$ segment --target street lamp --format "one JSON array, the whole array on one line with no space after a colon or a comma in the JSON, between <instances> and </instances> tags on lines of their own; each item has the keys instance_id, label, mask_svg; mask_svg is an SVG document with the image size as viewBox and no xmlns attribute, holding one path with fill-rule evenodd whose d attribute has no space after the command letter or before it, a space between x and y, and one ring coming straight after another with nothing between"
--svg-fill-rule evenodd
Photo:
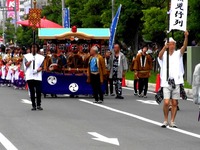
<instances>
[{"instance_id":1,"label":"street lamp","mask_svg":"<svg viewBox=\"0 0 200 150\"><path fill-rule=\"evenodd\" d=\"M4 8L3 9L3 15L2 13L3 19L2 27L3 29L3 44L5 44L5 15ZM3 7L6 7L5 6L5 0L3 0Z\"/></svg>"}]
</instances>

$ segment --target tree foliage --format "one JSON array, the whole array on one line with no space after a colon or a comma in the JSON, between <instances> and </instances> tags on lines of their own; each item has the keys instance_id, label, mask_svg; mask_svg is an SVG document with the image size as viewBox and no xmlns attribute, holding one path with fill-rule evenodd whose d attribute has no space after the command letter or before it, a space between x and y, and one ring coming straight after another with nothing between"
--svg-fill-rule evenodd
<instances>
[{"instance_id":1,"label":"tree foliage","mask_svg":"<svg viewBox=\"0 0 200 150\"><path fill-rule=\"evenodd\" d=\"M71 26L75 25L78 27L93 28L91 27L100 28L106 27L109 28L112 22L111 1L103 0L84 0L78 1L70 0L66 0L66 6L70 8L70 10ZM141 25L142 9L141 4L142 4L140 0L123 0L119 1L116 1L115 6L115 13L120 4L122 4L122 8L121 15L119 20L119 24L117 29L116 38L120 41L124 41L125 43L134 47L137 42L137 36L139 32ZM52 0L49 6L48 6L44 9L42 14L52 21L61 22L61 14L60 9L61 11L61 3L55 0Z\"/></svg>"},{"instance_id":2,"label":"tree foliage","mask_svg":"<svg viewBox=\"0 0 200 150\"><path fill-rule=\"evenodd\" d=\"M190 37L193 37L192 41L193 40L195 40L200 41L200 14L199 12L200 4L198 0L189 0L189 9L188 14L189 12L188 17L188 29L189 29L191 33L190 32Z\"/></svg>"},{"instance_id":3,"label":"tree foliage","mask_svg":"<svg viewBox=\"0 0 200 150\"><path fill-rule=\"evenodd\" d=\"M6 39L5 42L8 43L12 41L13 42L14 42L15 30L14 24L12 23L11 22L12 18L8 18L5 23L6 28L5 31L5 35Z\"/></svg>"},{"instance_id":4,"label":"tree foliage","mask_svg":"<svg viewBox=\"0 0 200 150\"><path fill-rule=\"evenodd\" d=\"M145 39L152 40L154 40L155 35L156 36L160 36L155 34L159 34L161 35L166 31L167 27L166 12L167 12L166 9L161 9L157 7L151 7L151 8L144 10L143 11L144 17L143 15L142 19L144 22L144 27L142 31L144 34Z\"/></svg>"},{"instance_id":5,"label":"tree foliage","mask_svg":"<svg viewBox=\"0 0 200 150\"><path fill-rule=\"evenodd\" d=\"M115 13L120 4L122 4L122 8L116 35L116 41L122 41L133 49L137 50L138 46L138 42L142 41L142 39L150 40L161 44L166 36L167 26L167 1L163 0L115 0ZM65 0L66 7L69 7L70 9L71 26L76 25L79 29L80 27L89 28L109 28L112 20L111 4L111 0L83 0L79 1L69 0ZM197 0L189 0L188 28L190 31L190 36L199 41L200 39L200 22L199 24L200 16L199 10L200 4ZM49 0L49 5L45 7L42 11L42 15L48 19L60 24L62 24L62 14L61 1L55 0ZM18 31L18 42L22 44L24 40L30 44L31 40L26 41L32 36L31 30L24 28L19 28ZM183 39L182 33L180 32L174 31L174 37L180 40ZM11 35L8 40L12 38L12 33L7 35ZM8 24L8 28L12 27ZM7 32L11 32L9 29Z\"/></svg>"},{"instance_id":6,"label":"tree foliage","mask_svg":"<svg viewBox=\"0 0 200 150\"><path fill-rule=\"evenodd\" d=\"M17 43L20 47L21 46L29 47L31 43L32 44L33 42L33 32L31 28L27 27L18 27L17 34ZM38 37L37 40L35 41L38 41Z\"/></svg>"},{"instance_id":7,"label":"tree foliage","mask_svg":"<svg viewBox=\"0 0 200 150\"><path fill-rule=\"evenodd\" d=\"M42 16L44 16L48 19L61 25L62 23L62 9L61 0L48 0L49 5L48 5L43 9L42 10Z\"/></svg>"}]
</instances>

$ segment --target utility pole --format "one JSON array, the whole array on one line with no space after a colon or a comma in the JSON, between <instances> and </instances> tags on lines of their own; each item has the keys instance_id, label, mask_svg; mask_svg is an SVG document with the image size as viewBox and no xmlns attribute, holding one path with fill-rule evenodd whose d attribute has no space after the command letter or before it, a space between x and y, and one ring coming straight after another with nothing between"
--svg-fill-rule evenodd
<instances>
[{"instance_id":1,"label":"utility pole","mask_svg":"<svg viewBox=\"0 0 200 150\"><path fill-rule=\"evenodd\" d=\"M3 35L2 33L3 40L3 44L5 44L5 15L4 8L3 9L2 14L3 20L2 25ZM3 0L3 7L6 7L5 6L5 0Z\"/></svg>"},{"instance_id":2,"label":"utility pole","mask_svg":"<svg viewBox=\"0 0 200 150\"><path fill-rule=\"evenodd\" d=\"M31 9L33 6L33 0L30 1L31 5Z\"/></svg>"},{"instance_id":3,"label":"utility pole","mask_svg":"<svg viewBox=\"0 0 200 150\"><path fill-rule=\"evenodd\" d=\"M64 14L65 4L65 0L62 0L62 25L64 28Z\"/></svg>"},{"instance_id":4,"label":"utility pole","mask_svg":"<svg viewBox=\"0 0 200 150\"><path fill-rule=\"evenodd\" d=\"M112 0L112 20L113 20L115 13L114 15L115 11L115 6L114 8L115 4L115 0Z\"/></svg>"},{"instance_id":5,"label":"utility pole","mask_svg":"<svg viewBox=\"0 0 200 150\"><path fill-rule=\"evenodd\" d=\"M14 43L16 47L17 34L17 1L16 0L14 1L15 3L14 11L15 13L15 25L14 23L15 27L15 31L14 38Z\"/></svg>"},{"instance_id":6,"label":"utility pole","mask_svg":"<svg viewBox=\"0 0 200 150\"><path fill-rule=\"evenodd\" d=\"M170 4L170 0L168 0L167 3L168 7L167 5L167 12L168 10L167 16L168 14L167 19L168 22L167 23L167 45L169 42L169 30L170 16L171 9ZM169 74L169 46L167 49L167 80L168 82Z\"/></svg>"}]
</instances>

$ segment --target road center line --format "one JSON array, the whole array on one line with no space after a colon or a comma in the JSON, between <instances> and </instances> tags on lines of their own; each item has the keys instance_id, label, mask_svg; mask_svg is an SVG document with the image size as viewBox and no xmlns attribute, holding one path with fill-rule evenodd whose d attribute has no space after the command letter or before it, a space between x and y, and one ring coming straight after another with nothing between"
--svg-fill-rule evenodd
<instances>
[{"instance_id":1,"label":"road center line","mask_svg":"<svg viewBox=\"0 0 200 150\"><path fill-rule=\"evenodd\" d=\"M114 108L109 107L104 105L97 104L87 100L83 99L79 99L79 101L93 105L99 107L103 108L107 110L111 110L110 111L125 115L139 120L149 123L159 126L163 125L162 124L162 123L146 118L141 116L129 113L124 111L118 110ZM171 130L187 135L197 138L199 138L200 140L200 135L195 133L194 133L184 130L177 128L173 128L167 127L167 129Z\"/></svg>"},{"instance_id":2,"label":"road center line","mask_svg":"<svg viewBox=\"0 0 200 150\"><path fill-rule=\"evenodd\" d=\"M4 147L8 150L19 150L4 136L1 132L0 135L0 141Z\"/></svg>"}]
</instances>

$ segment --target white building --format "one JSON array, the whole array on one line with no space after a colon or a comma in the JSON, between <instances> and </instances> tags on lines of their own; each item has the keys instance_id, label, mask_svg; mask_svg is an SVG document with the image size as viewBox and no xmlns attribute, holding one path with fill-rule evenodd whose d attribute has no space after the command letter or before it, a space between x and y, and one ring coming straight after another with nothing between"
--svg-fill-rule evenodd
<instances>
[{"instance_id":1,"label":"white building","mask_svg":"<svg viewBox=\"0 0 200 150\"><path fill-rule=\"evenodd\" d=\"M33 1L35 0L24 0L24 13L27 14L29 13L29 10L32 6L33 8ZM48 0L37 0L37 8L42 8L46 6L48 4Z\"/></svg>"},{"instance_id":2,"label":"white building","mask_svg":"<svg viewBox=\"0 0 200 150\"><path fill-rule=\"evenodd\" d=\"M18 20L19 22L19 20L23 20L24 15L29 13L29 9L30 9L32 5L33 8L33 1L35 0L19 0L19 12L17 12ZM6 7L6 1L8 0L0 0L0 27L2 27L3 19L3 9L4 11L4 21L7 17L7 13L10 13L5 10L8 10L4 7ZM48 3L48 0L37 0L37 8L41 8L45 7Z\"/></svg>"},{"instance_id":3,"label":"white building","mask_svg":"<svg viewBox=\"0 0 200 150\"><path fill-rule=\"evenodd\" d=\"M19 8L19 15L20 21L23 17L24 15L24 0L20 0L19 3L20 3Z\"/></svg>"}]
</instances>

